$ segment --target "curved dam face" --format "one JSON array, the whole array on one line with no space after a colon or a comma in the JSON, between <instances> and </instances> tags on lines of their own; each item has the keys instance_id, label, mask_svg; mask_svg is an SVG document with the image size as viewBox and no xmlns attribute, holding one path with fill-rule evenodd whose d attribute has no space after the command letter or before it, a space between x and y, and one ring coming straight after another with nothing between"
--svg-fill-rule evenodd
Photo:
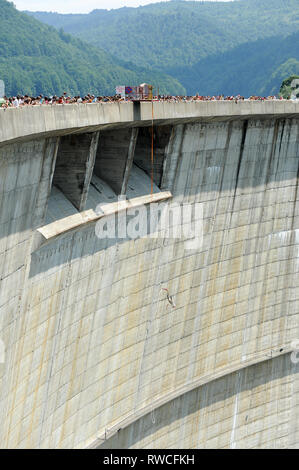
<instances>
[{"instance_id":1,"label":"curved dam face","mask_svg":"<svg viewBox=\"0 0 299 470\"><path fill-rule=\"evenodd\" d=\"M80 126L70 136L66 130L21 140L19 136L2 142L0 149L0 353L0 440L2 448L206 448L299 447L299 366L293 352L295 340L299 348L299 118L294 115L248 115L244 116L190 117L186 121L161 115L154 123L154 163L151 167L151 130L146 119L140 127L137 121L115 128ZM154 238L149 231L136 239L128 237L99 238L99 220L103 228L119 210L119 195L125 209L160 203L201 208L201 243L189 246L183 237L169 238L163 232Z\"/></svg>"}]
</instances>

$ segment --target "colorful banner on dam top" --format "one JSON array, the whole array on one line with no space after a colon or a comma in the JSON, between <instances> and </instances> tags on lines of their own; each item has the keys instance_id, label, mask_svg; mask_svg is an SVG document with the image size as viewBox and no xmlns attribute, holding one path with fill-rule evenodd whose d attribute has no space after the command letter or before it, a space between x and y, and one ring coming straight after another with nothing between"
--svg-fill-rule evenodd
<instances>
[{"instance_id":1,"label":"colorful banner on dam top","mask_svg":"<svg viewBox=\"0 0 299 470\"><path fill-rule=\"evenodd\" d=\"M140 100L151 101L153 98L153 86L148 84L143 84L139 86L117 86L116 89L116 94L120 94L122 98L127 99L129 99L135 101L142 101Z\"/></svg>"}]
</instances>

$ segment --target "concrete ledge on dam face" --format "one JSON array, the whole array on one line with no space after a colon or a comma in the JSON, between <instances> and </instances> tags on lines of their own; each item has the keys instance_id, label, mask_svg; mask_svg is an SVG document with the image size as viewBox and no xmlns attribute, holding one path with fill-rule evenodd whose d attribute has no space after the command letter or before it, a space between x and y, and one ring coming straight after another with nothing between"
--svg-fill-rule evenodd
<instances>
[{"instance_id":1,"label":"concrete ledge on dam face","mask_svg":"<svg viewBox=\"0 0 299 470\"><path fill-rule=\"evenodd\" d=\"M289 346L283 345L276 349L270 349L268 352L261 355L257 355L252 359L243 361L237 364L232 364L223 368L217 373L208 374L195 381L188 383L172 392L161 396L156 396L151 403L143 407L134 409L134 412L124 417L119 421L111 426L102 433L99 433L96 439L86 443L86 448L91 449L110 448L123 448L119 444L115 446L115 439L118 441L120 431L126 432L132 426L136 425L149 414L153 414L162 407L169 404L174 400L179 399L199 388L205 386L210 386L218 380L225 380L233 374L242 374L246 375L249 369L260 365L262 368L271 359L282 359L289 356L294 350Z\"/></svg>"},{"instance_id":2,"label":"concrete ledge on dam face","mask_svg":"<svg viewBox=\"0 0 299 470\"><path fill-rule=\"evenodd\" d=\"M269 393L269 383L280 380L282 387L291 389L297 386L299 375L299 366L291 362L289 351L282 354L275 355L270 359L254 362L238 370L232 370L225 375L214 377L209 381L193 384L193 388L187 388L179 390L177 395L169 396L167 400L156 400L141 411L137 410L134 416L112 427L106 428L104 433L94 442L88 445L88 449L158 449L162 447L166 449L175 447L180 449L205 448L276 448L275 442L285 443L281 447L294 447L295 438L292 434L292 428L297 417L296 412L292 418L293 424L285 427L285 418L281 414L275 427L273 416L278 405L274 399L271 404L264 400L265 393ZM264 432L260 433L260 423L264 418L268 425ZM289 434L285 432L288 426Z\"/></svg>"},{"instance_id":3,"label":"concrete ledge on dam face","mask_svg":"<svg viewBox=\"0 0 299 470\"><path fill-rule=\"evenodd\" d=\"M72 133L92 132L97 130L118 127L132 127L132 122L139 126L148 125L152 122L152 103L140 103L140 115L135 115L133 103L104 103L24 107L18 108L0 109L0 144L27 139L52 135L64 135ZM291 101L269 101L264 102L252 101L244 101L236 103L231 101L191 102L174 103L170 102L153 102L154 123L162 124L180 123L204 120L226 120L255 117L259 118L268 117L293 117L299 114L299 102Z\"/></svg>"},{"instance_id":4,"label":"concrete ledge on dam face","mask_svg":"<svg viewBox=\"0 0 299 470\"><path fill-rule=\"evenodd\" d=\"M99 205L97 209L101 209L102 213L98 213L91 209L70 216L56 221L37 229L37 235L35 238L34 251L47 242L54 240L58 236L77 229L81 229L83 226L96 221L100 219L120 212L126 210L137 208L141 206L169 199L173 196L170 191L161 192L147 195L126 200L121 200L117 202Z\"/></svg>"}]
</instances>

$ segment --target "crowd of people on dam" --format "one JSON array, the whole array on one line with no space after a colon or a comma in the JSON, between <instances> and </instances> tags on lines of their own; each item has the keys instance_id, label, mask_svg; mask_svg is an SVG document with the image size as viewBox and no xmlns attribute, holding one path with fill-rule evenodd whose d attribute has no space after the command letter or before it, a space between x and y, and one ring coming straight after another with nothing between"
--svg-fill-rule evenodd
<instances>
[{"instance_id":1,"label":"crowd of people on dam","mask_svg":"<svg viewBox=\"0 0 299 470\"><path fill-rule=\"evenodd\" d=\"M45 96L41 95L34 97L27 95L19 95L11 97L4 96L3 98L0 98L0 107L5 109L11 107L16 108L26 106L53 105L98 103L130 102L131 98L124 98L120 95L102 96L97 96L90 94L88 94L82 97L78 96L71 97L66 92L59 96ZM232 101L236 102L243 101L255 101L282 100L283 98L275 95L266 97L258 96L250 96L248 99L241 95L231 96L218 95L208 96L204 96L197 94L193 96L158 95L153 97L153 101L180 102L212 101Z\"/></svg>"}]
</instances>

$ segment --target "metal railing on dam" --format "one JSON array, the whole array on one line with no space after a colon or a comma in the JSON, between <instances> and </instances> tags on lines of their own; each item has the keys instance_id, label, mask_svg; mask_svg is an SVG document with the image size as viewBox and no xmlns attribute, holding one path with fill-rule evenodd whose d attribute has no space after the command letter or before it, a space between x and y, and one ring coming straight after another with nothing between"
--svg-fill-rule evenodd
<instances>
[{"instance_id":1,"label":"metal railing on dam","mask_svg":"<svg viewBox=\"0 0 299 470\"><path fill-rule=\"evenodd\" d=\"M142 104L138 110L131 103L37 107L0 111L0 432L0 443L2 448L83 448L87 447L202 448L298 447L299 383L297 352L299 348L299 125L298 102L268 102L154 103L154 127L151 104ZM141 220L133 211L126 221L133 231L111 235L122 214L142 208L145 214L158 203L169 209L192 208L193 238L201 243L188 245L184 236L171 237L148 224L145 233L138 232ZM185 217L174 221L172 227L185 228ZM152 159L151 142L155 145Z\"/></svg>"}]
</instances>

